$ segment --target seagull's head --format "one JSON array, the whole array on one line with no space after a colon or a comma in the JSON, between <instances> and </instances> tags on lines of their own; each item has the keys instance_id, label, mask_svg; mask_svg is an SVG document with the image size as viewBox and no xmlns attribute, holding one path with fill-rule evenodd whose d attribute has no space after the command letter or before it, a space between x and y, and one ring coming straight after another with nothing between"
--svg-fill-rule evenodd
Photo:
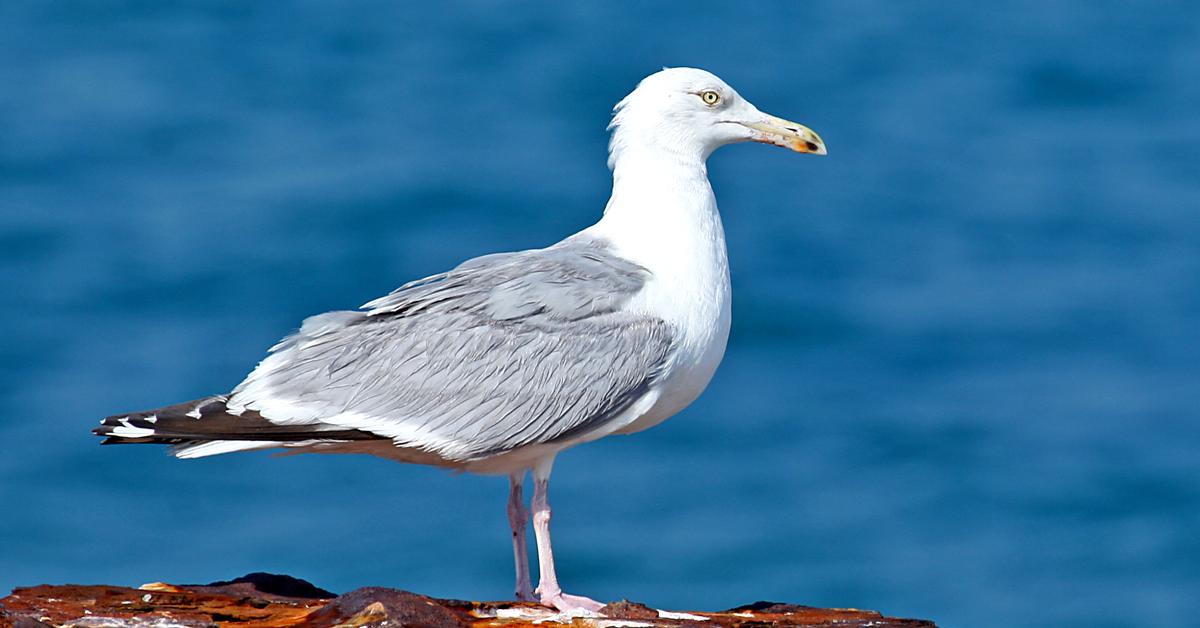
<instances>
[{"instance_id":1,"label":"seagull's head","mask_svg":"<svg viewBox=\"0 0 1200 628\"><path fill-rule=\"evenodd\" d=\"M826 155L825 145L816 133L803 125L761 112L718 77L706 71L692 68L666 68L643 79L633 91L616 105L610 128L613 132L610 144L610 167L623 152L645 148L667 151L686 159L694 156L705 160L715 149L727 144L750 141L772 144L803 153Z\"/></svg>"}]
</instances>

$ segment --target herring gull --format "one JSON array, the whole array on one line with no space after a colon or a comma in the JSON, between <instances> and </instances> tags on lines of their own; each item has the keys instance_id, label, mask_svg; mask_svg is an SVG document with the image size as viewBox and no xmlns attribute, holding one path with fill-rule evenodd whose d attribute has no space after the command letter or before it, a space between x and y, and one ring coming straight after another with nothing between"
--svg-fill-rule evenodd
<instances>
[{"instance_id":1,"label":"herring gull","mask_svg":"<svg viewBox=\"0 0 1200 628\"><path fill-rule=\"evenodd\" d=\"M278 448L293 452L358 453L485 474L507 475L511 483L507 507L516 557L516 597L563 611L596 611L601 603L562 592L556 576L549 532L548 483L555 455L567 448L606 436L642 431L681 411L704 391L724 354L730 325L730 284L723 228L706 170L706 158L719 146L751 140L806 153L826 154L821 138L805 126L763 113L712 73L692 68L668 68L647 77L613 109L608 163L613 173L612 194L598 223L546 248L476 257L446 272L408 283L355 311L330 312L305 319L300 329L271 348L269 355L232 392L151 410L110 416L94 431L109 443L168 443L178 458L194 458L230 452ZM532 588L525 536L531 512L539 561L539 585ZM522 495L527 471L533 475L533 497L528 507Z\"/></svg>"}]
</instances>

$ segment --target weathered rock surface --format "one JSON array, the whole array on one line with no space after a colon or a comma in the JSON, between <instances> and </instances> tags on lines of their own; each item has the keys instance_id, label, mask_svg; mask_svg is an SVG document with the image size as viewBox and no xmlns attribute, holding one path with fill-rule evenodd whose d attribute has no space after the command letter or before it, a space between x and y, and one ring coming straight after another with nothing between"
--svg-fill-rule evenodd
<instances>
[{"instance_id":1,"label":"weathered rock surface","mask_svg":"<svg viewBox=\"0 0 1200 628\"><path fill-rule=\"evenodd\" d=\"M202 585L147 584L137 589L111 586L49 585L15 589L11 595L0 600L0 627L31 628L46 626L114 627L147 626L156 628L214 626L344 628L409 626L427 628L543 626L648 627L702 626L714 628L786 626L904 628L936 628L931 621L888 618L876 612L847 609L825 609L777 603L761 602L720 612L666 612L628 601L610 603L596 616L565 615L533 604L514 602L474 602L438 599L399 590L373 587L363 588L339 596L292 577L259 573L231 581Z\"/></svg>"}]
</instances>

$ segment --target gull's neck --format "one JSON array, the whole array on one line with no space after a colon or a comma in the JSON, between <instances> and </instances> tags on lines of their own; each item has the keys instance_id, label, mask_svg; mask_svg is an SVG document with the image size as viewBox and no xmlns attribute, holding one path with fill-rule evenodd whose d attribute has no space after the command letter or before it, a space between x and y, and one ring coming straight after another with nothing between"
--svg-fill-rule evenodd
<instances>
[{"instance_id":1,"label":"gull's neck","mask_svg":"<svg viewBox=\"0 0 1200 628\"><path fill-rule=\"evenodd\" d=\"M602 219L586 232L605 238L624 256L641 264L657 274L694 268L697 263L725 262L724 234L704 160L700 155L689 157L681 153L661 150L656 147L625 147L613 156L613 189Z\"/></svg>"},{"instance_id":2,"label":"gull's neck","mask_svg":"<svg viewBox=\"0 0 1200 628\"><path fill-rule=\"evenodd\" d=\"M727 307L729 283L724 232L702 154L697 151L689 155L676 151L665 151L654 145L626 146L613 155L613 191L602 219L583 233L608 240L617 254L646 268L661 287L664 299L678 299L675 305Z\"/></svg>"},{"instance_id":3,"label":"gull's neck","mask_svg":"<svg viewBox=\"0 0 1200 628\"><path fill-rule=\"evenodd\" d=\"M658 397L653 408L623 431L637 431L661 421L691 403L707 385L723 355L730 326L730 283L724 233L702 154L691 158L646 147L640 150L627 146L613 155L613 192L601 220L580 235L603 238L612 246L614 253L647 269L652 277L625 309L668 321L674 332L674 356L658 385Z\"/></svg>"}]
</instances>

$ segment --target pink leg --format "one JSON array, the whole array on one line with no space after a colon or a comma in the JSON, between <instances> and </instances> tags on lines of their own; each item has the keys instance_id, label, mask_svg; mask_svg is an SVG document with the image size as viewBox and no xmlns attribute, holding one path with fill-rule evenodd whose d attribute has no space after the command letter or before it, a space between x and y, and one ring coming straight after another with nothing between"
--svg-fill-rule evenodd
<instances>
[{"instance_id":1,"label":"pink leg","mask_svg":"<svg viewBox=\"0 0 1200 628\"><path fill-rule=\"evenodd\" d=\"M510 492L507 508L508 517L512 533L513 545L516 570L516 595L518 600L525 601L536 601L533 594L528 561L526 530L529 520L529 509L524 505L523 495L524 471L519 474L510 475Z\"/></svg>"},{"instance_id":2,"label":"pink leg","mask_svg":"<svg viewBox=\"0 0 1200 628\"><path fill-rule=\"evenodd\" d=\"M549 525L551 514L547 493L549 476L553 461L552 458L537 465L533 470L534 484L534 493L532 502L533 520L538 553L540 576L539 584L536 590L541 604L564 612L581 609L594 612L602 608L603 604L585 597L564 594L557 580L549 531Z\"/></svg>"}]
</instances>

